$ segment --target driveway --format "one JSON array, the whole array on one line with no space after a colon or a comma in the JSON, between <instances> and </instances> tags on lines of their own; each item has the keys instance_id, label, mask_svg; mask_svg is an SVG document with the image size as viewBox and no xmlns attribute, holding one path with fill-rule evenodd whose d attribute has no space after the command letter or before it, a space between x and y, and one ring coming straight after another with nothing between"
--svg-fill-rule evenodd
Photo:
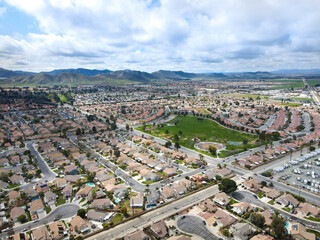
<instances>
[{"instance_id":1,"label":"driveway","mask_svg":"<svg viewBox=\"0 0 320 240\"><path fill-rule=\"evenodd\" d=\"M208 229L206 224L203 224L206 222L202 218L194 216L184 215L177 220L177 225L180 230L184 232L196 235L201 237L206 240L219 240L219 238L212 234Z\"/></svg>"}]
</instances>

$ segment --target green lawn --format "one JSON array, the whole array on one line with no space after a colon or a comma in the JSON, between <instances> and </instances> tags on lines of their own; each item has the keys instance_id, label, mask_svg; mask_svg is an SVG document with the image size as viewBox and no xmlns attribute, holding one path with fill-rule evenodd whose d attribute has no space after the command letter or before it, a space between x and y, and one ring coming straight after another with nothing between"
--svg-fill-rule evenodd
<instances>
[{"instance_id":1,"label":"green lawn","mask_svg":"<svg viewBox=\"0 0 320 240\"><path fill-rule=\"evenodd\" d=\"M10 184L8 187L8 189L10 189L20 186L20 184Z\"/></svg>"},{"instance_id":2,"label":"green lawn","mask_svg":"<svg viewBox=\"0 0 320 240\"><path fill-rule=\"evenodd\" d=\"M221 155L227 155L229 152L238 151L236 152L243 151L245 147L244 145L235 145L227 143L227 141L242 143L244 139L248 140L248 144L245 148L252 148L256 147L255 141L259 138L255 135L234 131L230 129L224 127L211 120L207 119L197 120L201 118L189 116L178 116L169 122L173 126L166 126L162 128L158 128L155 126L147 125L146 128L151 130L146 132L157 137L165 138L170 137L173 141L176 134L179 136L179 140L180 145L193 149L194 149L194 143L193 138L197 137L203 142L217 142L225 144L227 151L218 155L221 157L225 157ZM143 126L136 129L143 131ZM209 154L208 152L200 151L200 152ZM166 129L169 132L166 135ZM179 135L179 131L183 133Z\"/></svg>"},{"instance_id":3,"label":"green lawn","mask_svg":"<svg viewBox=\"0 0 320 240\"><path fill-rule=\"evenodd\" d=\"M274 205L275 204L274 200L270 200L268 203L272 205Z\"/></svg>"},{"instance_id":4,"label":"green lawn","mask_svg":"<svg viewBox=\"0 0 320 240\"><path fill-rule=\"evenodd\" d=\"M45 209L47 214L51 212L51 210L52 210L50 206L46 206Z\"/></svg>"},{"instance_id":5,"label":"green lawn","mask_svg":"<svg viewBox=\"0 0 320 240\"><path fill-rule=\"evenodd\" d=\"M64 196L60 196L57 201L57 206L64 204L66 201L63 197Z\"/></svg>"},{"instance_id":6,"label":"green lawn","mask_svg":"<svg viewBox=\"0 0 320 240\"><path fill-rule=\"evenodd\" d=\"M285 207L281 209L283 210L290 213L292 210L293 209Z\"/></svg>"},{"instance_id":7,"label":"green lawn","mask_svg":"<svg viewBox=\"0 0 320 240\"><path fill-rule=\"evenodd\" d=\"M256 195L260 198L265 197L265 194L262 192L258 192Z\"/></svg>"},{"instance_id":8,"label":"green lawn","mask_svg":"<svg viewBox=\"0 0 320 240\"><path fill-rule=\"evenodd\" d=\"M290 98L294 100L307 101L315 101L311 98L307 98L297 97L292 97L294 98Z\"/></svg>"},{"instance_id":9,"label":"green lawn","mask_svg":"<svg viewBox=\"0 0 320 240\"><path fill-rule=\"evenodd\" d=\"M302 105L301 103L284 103L280 105L284 106L293 107L298 107Z\"/></svg>"},{"instance_id":10,"label":"green lawn","mask_svg":"<svg viewBox=\"0 0 320 240\"><path fill-rule=\"evenodd\" d=\"M314 217L310 217L312 216L308 217L306 217L304 218L312 221L319 222L320 222L320 218Z\"/></svg>"}]
</instances>

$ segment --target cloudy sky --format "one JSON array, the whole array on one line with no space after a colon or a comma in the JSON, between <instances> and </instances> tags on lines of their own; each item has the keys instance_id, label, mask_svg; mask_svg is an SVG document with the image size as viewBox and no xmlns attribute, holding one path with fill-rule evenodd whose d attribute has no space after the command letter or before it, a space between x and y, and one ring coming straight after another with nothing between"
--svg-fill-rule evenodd
<instances>
[{"instance_id":1,"label":"cloudy sky","mask_svg":"<svg viewBox=\"0 0 320 240\"><path fill-rule=\"evenodd\" d=\"M0 67L13 70L44 71L62 68L88 68L116 70L121 69L133 69L151 72L161 69L178 70L193 72L217 72L250 71L302 68L320 68L320 0L314 0L119 0L0 0Z\"/></svg>"}]
</instances>

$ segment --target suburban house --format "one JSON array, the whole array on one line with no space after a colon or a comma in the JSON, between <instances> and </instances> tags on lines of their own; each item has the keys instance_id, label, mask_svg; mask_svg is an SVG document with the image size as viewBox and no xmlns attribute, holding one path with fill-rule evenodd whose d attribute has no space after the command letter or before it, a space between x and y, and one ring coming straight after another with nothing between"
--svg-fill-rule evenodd
<instances>
[{"instance_id":1,"label":"suburban house","mask_svg":"<svg viewBox=\"0 0 320 240\"><path fill-rule=\"evenodd\" d=\"M91 204L90 207L91 208L98 209L102 209L113 208L113 204L110 200L109 198L104 198L102 199L94 199Z\"/></svg>"},{"instance_id":2,"label":"suburban house","mask_svg":"<svg viewBox=\"0 0 320 240\"><path fill-rule=\"evenodd\" d=\"M260 190L265 193L265 195L269 198L274 199L278 198L281 194L280 192L275 189L266 187L264 187Z\"/></svg>"},{"instance_id":3,"label":"suburban house","mask_svg":"<svg viewBox=\"0 0 320 240\"><path fill-rule=\"evenodd\" d=\"M32 201L30 205L30 213L33 214L39 213L44 211L44 206L41 199L37 199L33 201Z\"/></svg>"},{"instance_id":4,"label":"suburban house","mask_svg":"<svg viewBox=\"0 0 320 240\"><path fill-rule=\"evenodd\" d=\"M128 235L124 237L124 240L150 240L150 237L149 239L148 235L145 234L143 230L138 230L138 231Z\"/></svg>"},{"instance_id":5,"label":"suburban house","mask_svg":"<svg viewBox=\"0 0 320 240\"><path fill-rule=\"evenodd\" d=\"M64 231L66 231L65 226L63 223L64 222L59 221L57 222L53 222L49 224L49 229L53 240L59 240L63 239L66 232Z\"/></svg>"},{"instance_id":6,"label":"suburban house","mask_svg":"<svg viewBox=\"0 0 320 240\"><path fill-rule=\"evenodd\" d=\"M73 231L83 233L90 230L88 226L84 220L79 216L75 216L70 222L71 227Z\"/></svg>"},{"instance_id":7,"label":"suburban house","mask_svg":"<svg viewBox=\"0 0 320 240\"><path fill-rule=\"evenodd\" d=\"M87 219L95 221L102 222L106 221L111 218L114 214L113 212L109 212L99 211L91 209L87 212Z\"/></svg>"},{"instance_id":8,"label":"suburban house","mask_svg":"<svg viewBox=\"0 0 320 240\"><path fill-rule=\"evenodd\" d=\"M241 215L252 210L253 208L250 203L244 202L238 202L240 203L235 203L231 205L232 209L232 211L236 212L236 213Z\"/></svg>"},{"instance_id":9,"label":"suburban house","mask_svg":"<svg viewBox=\"0 0 320 240\"><path fill-rule=\"evenodd\" d=\"M49 233L46 227L47 226L44 226L40 227L36 229L32 232L33 238L35 240L49 240L53 239L51 238Z\"/></svg>"},{"instance_id":10,"label":"suburban house","mask_svg":"<svg viewBox=\"0 0 320 240\"><path fill-rule=\"evenodd\" d=\"M144 194L139 192L137 195L138 196L132 197L130 199L130 206L131 208L136 207L143 207L144 205Z\"/></svg>"},{"instance_id":11,"label":"suburban house","mask_svg":"<svg viewBox=\"0 0 320 240\"><path fill-rule=\"evenodd\" d=\"M44 193L44 199L45 203L47 203L49 205L54 205L56 203L57 195L51 191L48 191Z\"/></svg>"},{"instance_id":12,"label":"suburban house","mask_svg":"<svg viewBox=\"0 0 320 240\"><path fill-rule=\"evenodd\" d=\"M216 203L224 207L228 205L230 201L226 193L222 192L215 194L214 201Z\"/></svg>"},{"instance_id":13,"label":"suburban house","mask_svg":"<svg viewBox=\"0 0 320 240\"><path fill-rule=\"evenodd\" d=\"M237 219L233 217L227 212L223 211L225 210L218 209L214 214L214 215L216 219L217 224L222 227L226 227L231 225L232 224L237 221Z\"/></svg>"},{"instance_id":14,"label":"suburban house","mask_svg":"<svg viewBox=\"0 0 320 240\"><path fill-rule=\"evenodd\" d=\"M166 224L165 223L162 219L161 221L154 223L151 225L150 226L150 230L152 234L156 239L160 239L161 237L161 239L166 237L168 233Z\"/></svg>"},{"instance_id":15,"label":"suburban house","mask_svg":"<svg viewBox=\"0 0 320 240\"><path fill-rule=\"evenodd\" d=\"M296 199L290 194L286 194L276 199L275 202L283 206L284 207L290 206L289 205L293 207L297 207L299 203L300 202Z\"/></svg>"},{"instance_id":16,"label":"suburban house","mask_svg":"<svg viewBox=\"0 0 320 240\"><path fill-rule=\"evenodd\" d=\"M293 239L300 240L304 239L309 240L316 240L316 235L313 233L307 232L306 227L299 223L295 223L291 225L291 228L290 233L293 238Z\"/></svg>"},{"instance_id":17,"label":"suburban house","mask_svg":"<svg viewBox=\"0 0 320 240\"><path fill-rule=\"evenodd\" d=\"M300 213L305 216L312 216L316 217L319 216L320 212L320 209L307 203L300 203L298 207L297 206L296 211Z\"/></svg>"},{"instance_id":18,"label":"suburban house","mask_svg":"<svg viewBox=\"0 0 320 240\"><path fill-rule=\"evenodd\" d=\"M231 225L230 229L230 233L231 231L235 240L239 240L248 239L251 234L253 233L253 228L249 225L251 224L245 223L238 223Z\"/></svg>"},{"instance_id":19,"label":"suburban house","mask_svg":"<svg viewBox=\"0 0 320 240\"><path fill-rule=\"evenodd\" d=\"M86 186L82 188L76 193L76 197L80 197L84 198L88 196L88 195L91 191L92 190L92 186L88 185L84 185Z\"/></svg>"},{"instance_id":20,"label":"suburban house","mask_svg":"<svg viewBox=\"0 0 320 240\"><path fill-rule=\"evenodd\" d=\"M25 210L23 208L19 207L16 207L12 208L10 212L10 216L13 222L17 222L18 221L18 217L22 216L20 215L25 215Z\"/></svg>"}]
</instances>

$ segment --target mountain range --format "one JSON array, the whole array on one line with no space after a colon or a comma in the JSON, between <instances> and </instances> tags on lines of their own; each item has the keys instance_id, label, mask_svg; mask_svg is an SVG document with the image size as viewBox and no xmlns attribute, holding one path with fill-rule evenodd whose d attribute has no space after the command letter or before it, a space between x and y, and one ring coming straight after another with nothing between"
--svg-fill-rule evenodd
<instances>
[{"instance_id":1,"label":"mountain range","mask_svg":"<svg viewBox=\"0 0 320 240\"><path fill-rule=\"evenodd\" d=\"M123 80L135 83L146 83L167 80L175 81L205 79L223 80L250 79L273 79L285 77L298 77L301 75L316 75L316 77L320 77L320 69L301 70L297 69L287 70L281 70L270 72L249 72L227 73L191 73L180 71L161 70L151 73L141 71L129 70L125 70L111 71L107 69L101 70L80 68L74 69L60 69L47 72L33 73L35 72L14 71L0 68L0 84L37 84L41 85L50 84L73 84L114 83L118 80Z\"/></svg>"}]
</instances>

